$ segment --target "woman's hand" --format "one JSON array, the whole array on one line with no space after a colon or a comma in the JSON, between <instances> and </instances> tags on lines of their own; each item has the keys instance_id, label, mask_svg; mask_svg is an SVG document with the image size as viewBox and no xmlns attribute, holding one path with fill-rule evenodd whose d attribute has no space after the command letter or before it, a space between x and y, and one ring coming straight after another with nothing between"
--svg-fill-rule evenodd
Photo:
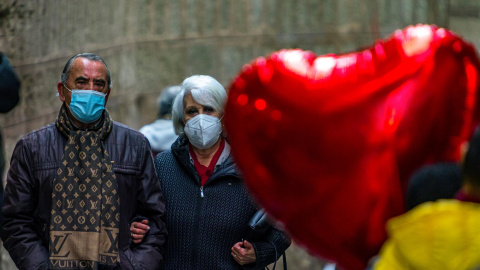
<instances>
[{"instance_id":1,"label":"woman's hand","mask_svg":"<svg viewBox=\"0 0 480 270\"><path fill-rule=\"evenodd\" d=\"M250 264L248 263L253 263L256 261L256 257L255 252L253 245L249 242L245 240L242 242L238 242L233 246L231 250L232 250L231 254L236 261L241 265Z\"/></svg>"},{"instance_id":2,"label":"woman's hand","mask_svg":"<svg viewBox=\"0 0 480 270\"><path fill-rule=\"evenodd\" d=\"M133 222L130 227L131 235L133 243L137 244L141 242L146 234L150 228L147 224L148 224L148 220L145 219L140 222Z\"/></svg>"}]
</instances>

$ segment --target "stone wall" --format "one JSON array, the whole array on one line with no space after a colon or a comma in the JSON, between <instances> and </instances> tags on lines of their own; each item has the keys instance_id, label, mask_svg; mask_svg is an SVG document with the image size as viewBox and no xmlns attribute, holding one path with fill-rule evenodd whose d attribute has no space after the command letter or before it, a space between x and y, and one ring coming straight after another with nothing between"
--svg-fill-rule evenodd
<instances>
[{"instance_id":1,"label":"stone wall","mask_svg":"<svg viewBox=\"0 0 480 270\"><path fill-rule=\"evenodd\" d=\"M478 54L480 51L480 1L476 0L462 0L460 1L451 1L450 13L448 24L449 28L457 33L467 40L474 44L477 49Z\"/></svg>"},{"instance_id":2,"label":"stone wall","mask_svg":"<svg viewBox=\"0 0 480 270\"><path fill-rule=\"evenodd\" d=\"M216 78L226 87L242 66L255 58L283 48L299 48L321 54L353 51L371 44L377 39L386 37L395 30L415 23L431 23L446 27L453 26L478 46L480 45L478 1L420 0L391 1L387 0L142 0L135 1L121 0L91 0L69 1L39 0L2 0L0 4L0 49L8 55L22 81L21 98L20 104L11 112L0 117L5 139L5 152L8 160L11 155L16 141L26 133L54 121L61 103L56 95L56 83L59 79L61 71L68 58L80 52L94 52L103 57L109 66L114 83L107 107L113 118L136 129L154 120L156 112L154 101L164 86L180 83L185 77L194 74L209 74ZM289 265L294 269L321 269L322 262L296 247L288 250ZM8 255L3 251L2 270L16 269L8 260Z\"/></svg>"}]
</instances>

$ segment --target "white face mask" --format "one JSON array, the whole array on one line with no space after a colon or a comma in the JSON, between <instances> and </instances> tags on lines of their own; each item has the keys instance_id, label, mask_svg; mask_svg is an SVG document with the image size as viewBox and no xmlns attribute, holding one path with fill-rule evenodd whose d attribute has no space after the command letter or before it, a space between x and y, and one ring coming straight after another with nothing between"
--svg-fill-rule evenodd
<instances>
[{"instance_id":1,"label":"white face mask","mask_svg":"<svg viewBox=\"0 0 480 270\"><path fill-rule=\"evenodd\" d=\"M192 145L199 149L206 149L212 146L217 142L222 131L222 127L220 119L214 116L203 114L198 114L198 115L187 121L185 126L184 131L189 140Z\"/></svg>"}]
</instances>

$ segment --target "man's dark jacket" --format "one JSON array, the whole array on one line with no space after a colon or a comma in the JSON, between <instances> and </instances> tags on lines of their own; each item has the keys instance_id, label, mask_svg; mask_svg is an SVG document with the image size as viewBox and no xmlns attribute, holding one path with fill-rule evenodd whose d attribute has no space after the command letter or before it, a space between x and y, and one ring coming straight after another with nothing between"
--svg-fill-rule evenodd
<instances>
[{"instance_id":1,"label":"man's dark jacket","mask_svg":"<svg viewBox=\"0 0 480 270\"><path fill-rule=\"evenodd\" d=\"M26 135L18 142L13 153L5 190L5 202L2 210L4 217L4 224L1 236L5 247L19 269L33 270L43 267L48 260L49 227L51 206L52 184L63 155L67 137L59 132L54 123ZM155 171L150 147L145 137L138 132L117 122L113 122L112 130L103 142L114 164L114 171L117 178L120 198L120 230L118 243L121 269L159 269L163 263L163 254L166 235L166 230L163 218L165 209L164 200ZM150 230L140 245L133 245L129 229L130 222L137 216L143 216L149 219Z\"/></svg>"}]
</instances>

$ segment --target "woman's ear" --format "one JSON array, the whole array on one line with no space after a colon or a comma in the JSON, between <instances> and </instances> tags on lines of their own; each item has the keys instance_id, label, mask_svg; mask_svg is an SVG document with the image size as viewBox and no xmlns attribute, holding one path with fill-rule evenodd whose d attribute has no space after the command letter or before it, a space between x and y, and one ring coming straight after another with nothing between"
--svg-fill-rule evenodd
<instances>
[{"instance_id":1,"label":"woman's ear","mask_svg":"<svg viewBox=\"0 0 480 270\"><path fill-rule=\"evenodd\" d=\"M227 137L227 132L224 124L224 120L223 116L221 121L222 127L222 131L221 135L223 138L227 138L228 136Z\"/></svg>"}]
</instances>

